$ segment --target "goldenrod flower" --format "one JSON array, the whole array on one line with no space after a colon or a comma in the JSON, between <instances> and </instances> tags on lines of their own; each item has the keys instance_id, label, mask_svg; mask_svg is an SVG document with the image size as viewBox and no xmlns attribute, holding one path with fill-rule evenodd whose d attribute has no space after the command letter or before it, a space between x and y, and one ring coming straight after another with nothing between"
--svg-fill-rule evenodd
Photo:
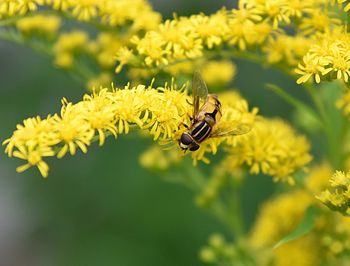
<instances>
[{"instance_id":1,"label":"goldenrod flower","mask_svg":"<svg viewBox=\"0 0 350 266\"><path fill-rule=\"evenodd\" d=\"M262 49L266 54L267 58L267 62L271 64L275 64L285 62L289 65L296 66L307 52L311 45L311 40L302 36L296 35L298 36L290 36L282 34L278 34L275 38L271 38Z\"/></svg>"},{"instance_id":2,"label":"goldenrod flower","mask_svg":"<svg viewBox=\"0 0 350 266\"><path fill-rule=\"evenodd\" d=\"M77 17L78 20L87 21L97 16L98 8L98 3L102 1L96 0L70 0L70 2L72 9L72 14Z\"/></svg>"},{"instance_id":3,"label":"goldenrod flower","mask_svg":"<svg viewBox=\"0 0 350 266\"><path fill-rule=\"evenodd\" d=\"M292 241L285 244L277 248L273 253L273 260L275 263L275 265L282 266L291 266L295 265L302 266L328 265L332 264L323 264L326 260L324 252L320 246L320 239L313 234L309 234Z\"/></svg>"},{"instance_id":4,"label":"goldenrod flower","mask_svg":"<svg viewBox=\"0 0 350 266\"><path fill-rule=\"evenodd\" d=\"M350 92L348 89L336 103L336 106L343 111L344 115L349 116L350 112Z\"/></svg>"},{"instance_id":5,"label":"goldenrod flower","mask_svg":"<svg viewBox=\"0 0 350 266\"><path fill-rule=\"evenodd\" d=\"M229 28L227 22L228 18L227 15L226 10L222 10L210 16L198 15L189 17L189 22L191 23L192 29L202 41L204 45L211 49L215 46L220 45L225 37L229 32Z\"/></svg>"},{"instance_id":6,"label":"goldenrod flower","mask_svg":"<svg viewBox=\"0 0 350 266\"><path fill-rule=\"evenodd\" d=\"M323 191L321 194L317 195L317 198L323 203L331 209L339 212L345 215L350 215L350 172L345 173L341 171L336 171L329 181L330 185L329 189Z\"/></svg>"},{"instance_id":7,"label":"goldenrod flower","mask_svg":"<svg viewBox=\"0 0 350 266\"><path fill-rule=\"evenodd\" d=\"M142 166L148 169L159 171L163 171L168 170L171 166L180 162L182 158L183 154L180 149L173 149L167 150L161 149L163 148L158 145L153 145L148 149L144 152L143 152L139 158L139 161Z\"/></svg>"},{"instance_id":8,"label":"goldenrod flower","mask_svg":"<svg viewBox=\"0 0 350 266\"><path fill-rule=\"evenodd\" d=\"M78 148L86 153L88 147L94 140L99 139L99 143L103 146L106 135L128 134L131 125L137 125L140 129L147 130L154 140L158 140L162 142L178 142L179 137L185 129L180 129L184 123L189 124L189 117L192 113L192 107L189 103L191 100L184 90L176 90L171 86L160 87L156 89L140 85L132 88L128 86L121 90L117 89L110 91L103 89L90 95L85 95L83 101L73 104L64 99L60 115L56 114L45 119L35 118L25 120L23 125L19 125L11 137L3 142L7 146L5 150L9 156L14 155L17 150L26 151L31 147L47 147L54 152L50 156L55 155L60 158L68 152L74 156ZM249 112L247 104L244 99L223 107L223 116L220 122L222 126L226 124L231 127L243 125L253 127L254 120L257 110ZM208 152L215 153L219 144L225 141L232 143L234 136L212 139L205 141L197 152L191 154L194 160L206 160L204 154ZM39 155L35 158L42 158L49 156L45 148L41 154L38 149L33 149ZM28 164L33 165L33 160ZM43 159L38 159L40 163Z\"/></svg>"},{"instance_id":9,"label":"goldenrod flower","mask_svg":"<svg viewBox=\"0 0 350 266\"><path fill-rule=\"evenodd\" d=\"M133 32L143 30L148 30L155 29L159 24L161 19L161 15L153 10L148 1L144 0L133 0L131 5L130 0L100 0L102 1L97 1L99 13L102 22L113 27L125 25L131 23L131 29Z\"/></svg>"},{"instance_id":10,"label":"goldenrod flower","mask_svg":"<svg viewBox=\"0 0 350 266\"><path fill-rule=\"evenodd\" d=\"M56 157L61 158L69 151L72 156L76 153L76 148L78 147L85 153L87 152L87 148L94 134L93 128L88 124L84 115L83 115L79 105L73 105L72 103L68 103L64 98L63 103L60 115L54 115L51 120L52 120L52 131L57 133L57 141L63 144L58 153Z\"/></svg>"},{"instance_id":11,"label":"goldenrod flower","mask_svg":"<svg viewBox=\"0 0 350 266\"><path fill-rule=\"evenodd\" d=\"M338 3L341 4L345 3L344 10L346 12L348 12L350 9L350 4L349 0L337 0Z\"/></svg>"},{"instance_id":12,"label":"goldenrod flower","mask_svg":"<svg viewBox=\"0 0 350 266\"><path fill-rule=\"evenodd\" d=\"M233 169L243 164L248 165L251 173L255 174L262 173L273 177L275 181L286 181L292 185L294 182L293 175L295 171L305 166L312 159L309 153L310 145L304 136L297 135L291 127L286 123L277 119L260 119L255 122L253 130L248 134L243 136L234 143L231 152L227 160L231 162L231 166Z\"/></svg>"},{"instance_id":13,"label":"goldenrod flower","mask_svg":"<svg viewBox=\"0 0 350 266\"><path fill-rule=\"evenodd\" d=\"M37 166L40 172L43 177L47 177L49 168L46 162L43 161L42 157L45 157L54 156L54 152L51 147L45 146L38 146L30 145L26 147L22 146L18 147L18 150L17 150L13 152L13 156L23 160L25 160L29 162L25 164L16 168L17 172L21 173L22 172L33 166Z\"/></svg>"},{"instance_id":14,"label":"goldenrod flower","mask_svg":"<svg viewBox=\"0 0 350 266\"><path fill-rule=\"evenodd\" d=\"M67 68L73 64L74 60L74 53L82 52L89 47L85 46L88 42L89 38L86 32L82 31L74 31L66 33L62 33L59 37L54 47L55 59L55 63L59 66Z\"/></svg>"},{"instance_id":15,"label":"goldenrod flower","mask_svg":"<svg viewBox=\"0 0 350 266\"><path fill-rule=\"evenodd\" d=\"M102 73L95 77L90 79L87 83L87 88L92 91L96 91L97 90L101 87L108 87L112 82L112 75L108 72L102 72Z\"/></svg>"},{"instance_id":16,"label":"goldenrod flower","mask_svg":"<svg viewBox=\"0 0 350 266\"><path fill-rule=\"evenodd\" d=\"M43 4L43 0L19 0L18 3L17 8L17 12L22 15L23 15L30 11L35 11L38 9L38 5L39 5Z\"/></svg>"},{"instance_id":17,"label":"goldenrod flower","mask_svg":"<svg viewBox=\"0 0 350 266\"><path fill-rule=\"evenodd\" d=\"M167 57L170 53L169 49L165 48L166 43L163 36L156 32L152 31L146 33L145 37L141 39L136 36L131 40L136 46L138 52L145 57L144 60L145 64L149 66L154 65L158 66L161 64L165 65L169 63Z\"/></svg>"},{"instance_id":18,"label":"goldenrod flower","mask_svg":"<svg viewBox=\"0 0 350 266\"><path fill-rule=\"evenodd\" d=\"M56 16L50 16L36 15L34 16L21 18L21 19L17 21L16 26L20 31L26 34L33 33L38 33L50 35L56 33L59 28L61 24L61 20L60 17Z\"/></svg>"},{"instance_id":19,"label":"goldenrod flower","mask_svg":"<svg viewBox=\"0 0 350 266\"><path fill-rule=\"evenodd\" d=\"M303 64L299 63L298 68L294 71L298 74L302 75L296 82L299 84L307 82L310 78L314 77L316 83L320 83L322 72L323 74L325 70L324 66L328 63L326 63L324 58L317 57L313 55L309 54L306 54L303 59Z\"/></svg>"},{"instance_id":20,"label":"goldenrod flower","mask_svg":"<svg viewBox=\"0 0 350 266\"><path fill-rule=\"evenodd\" d=\"M303 59L303 64L300 63L295 71L302 76L297 80L297 84L304 83L314 76L316 82L320 84L321 78L326 80L326 78L343 80L344 82L348 82L350 74L350 47L349 42L350 38L348 34L344 32L343 28L332 31L332 34L323 34L317 44L312 45L306 54Z\"/></svg>"},{"instance_id":21,"label":"goldenrod flower","mask_svg":"<svg viewBox=\"0 0 350 266\"><path fill-rule=\"evenodd\" d=\"M96 45L94 53L99 64L100 65L104 68L109 68L115 65L115 55L122 45L122 41L121 37L116 34L109 33L105 32L101 32L97 37L97 39L94 44Z\"/></svg>"},{"instance_id":22,"label":"goldenrod flower","mask_svg":"<svg viewBox=\"0 0 350 266\"><path fill-rule=\"evenodd\" d=\"M333 27L338 26L342 23L341 22L338 18L334 17L335 16L333 13L327 12L323 10L316 9L311 12L309 16L307 16L303 17L299 26L298 27L304 35L311 35L317 33L322 33L329 32Z\"/></svg>"},{"instance_id":23,"label":"goldenrod flower","mask_svg":"<svg viewBox=\"0 0 350 266\"><path fill-rule=\"evenodd\" d=\"M301 220L306 210L313 202L313 197L306 192L301 190L295 190L293 192L282 194L264 203L259 210L258 217L251 231L251 235L250 240L253 245L257 247L262 247L276 244L279 240L293 230Z\"/></svg>"},{"instance_id":24,"label":"goldenrod flower","mask_svg":"<svg viewBox=\"0 0 350 266\"><path fill-rule=\"evenodd\" d=\"M210 61L205 63L201 69L201 72L204 79L208 85L208 86L213 85L220 85L228 83L233 80L234 77L236 73L236 66L232 63L233 62L228 60L225 60L221 61Z\"/></svg>"},{"instance_id":25,"label":"goldenrod flower","mask_svg":"<svg viewBox=\"0 0 350 266\"><path fill-rule=\"evenodd\" d=\"M53 9L58 10L66 11L71 5L71 4L70 0L44 0L46 4L52 7Z\"/></svg>"}]
</instances>

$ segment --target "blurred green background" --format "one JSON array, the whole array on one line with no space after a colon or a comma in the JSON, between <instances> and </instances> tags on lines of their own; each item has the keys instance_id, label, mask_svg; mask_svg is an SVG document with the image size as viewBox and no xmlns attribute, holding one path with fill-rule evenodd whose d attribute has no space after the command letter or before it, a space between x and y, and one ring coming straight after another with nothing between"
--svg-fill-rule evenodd
<instances>
[{"instance_id":1,"label":"blurred green background","mask_svg":"<svg viewBox=\"0 0 350 266\"><path fill-rule=\"evenodd\" d=\"M181 186L167 183L143 169L138 163L138 157L152 142L130 135L116 139L110 138L102 148L94 144L87 154L79 154L73 157L67 156L61 160L54 159L49 162L51 166L50 174L47 180L42 179L36 169L31 169L22 174L16 174L15 169L21 161L14 159L9 159L2 151L0 165L0 265L61 265L143 265L170 265L202 265L198 258L198 251L207 241L208 236L214 232L226 232L225 227L214 219L209 213L196 207L193 200L194 196L191 192ZM51 60L25 47L21 47L11 43L0 41L0 116L1 122L0 133L1 141L10 136L16 125L24 119L38 114L42 116L59 111L60 99L64 96L73 102L78 101L85 92L82 86L65 73L53 66ZM275 83L303 98L302 92L298 91L293 81L274 71L248 62L236 61L238 68L238 76L232 85L240 90L252 106L258 106L263 115L290 118L291 108L271 92L264 88L264 83ZM273 185L270 178L259 176L249 177L242 191L243 208L247 229L254 219L259 203L273 193ZM183 1L169 1L153 0L152 4L165 18L171 17L173 12L184 15L202 12L209 14L222 7L235 7L235 1Z\"/></svg>"}]
</instances>

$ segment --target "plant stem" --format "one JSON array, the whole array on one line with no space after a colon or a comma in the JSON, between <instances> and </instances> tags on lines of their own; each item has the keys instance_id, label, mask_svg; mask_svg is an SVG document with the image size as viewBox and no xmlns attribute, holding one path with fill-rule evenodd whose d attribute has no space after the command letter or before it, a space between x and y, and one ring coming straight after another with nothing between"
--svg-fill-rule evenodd
<instances>
[{"instance_id":1,"label":"plant stem","mask_svg":"<svg viewBox=\"0 0 350 266\"><path fill-rule=\"evenodd\" d=\"M332 121L330 120L325 107L320 97L319 93L316 92L314 87L312 85L308 84L304 84L304 87L308 93L315 105L317 109L320 114L321 119L322 119L324 131L327 138L328 146L328 157L334 168L338 168L341 167L341 156L338 149L339 143L336 135L332 127Z\"/></svg>"}]
</instances>

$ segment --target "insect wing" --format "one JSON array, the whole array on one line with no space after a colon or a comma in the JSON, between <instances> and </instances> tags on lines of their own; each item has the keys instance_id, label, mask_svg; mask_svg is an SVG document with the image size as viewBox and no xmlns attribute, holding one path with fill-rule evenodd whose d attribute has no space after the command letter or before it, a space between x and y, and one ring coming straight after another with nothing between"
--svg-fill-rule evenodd
<instances>
[{"instance_id":1,"label":"insect wing","mask_svg":"<svg viewBox=\"0 0 350 266\"><path fill-rule=\"evenodd\" d=\"M246 124L239 124L239 125L232 127L226 127L219 126L213 129L212 133L210 134L210 138L223 137L233 135L242 135L247 133L251 131L251 126Z\"/></svg>"},{"instance_id":2,"label":"insect wing","mask_svg":"<svg viewBox=\"0 0 350 266\"><path fill-rule=\"evenodd\" d=\"M193 103L194 109L193 113L193 117L195 117L199 110L200 101L202 100L204 103L207 99L208 95L208 90L206 85L200 73L201 72L195 71L193 76L192 85Z\"/></svg>"}]
</instances>

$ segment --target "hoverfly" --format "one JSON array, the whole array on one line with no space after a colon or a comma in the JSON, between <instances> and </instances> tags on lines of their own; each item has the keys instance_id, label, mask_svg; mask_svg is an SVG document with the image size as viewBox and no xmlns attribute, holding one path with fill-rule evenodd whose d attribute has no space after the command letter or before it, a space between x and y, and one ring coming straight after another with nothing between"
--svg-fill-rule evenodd
<instances>
[{"instance_id":1,"label":"hoverfly","mask_svg":"<svg viewBox=\"0 0 350 266\"><path fill-rule=\"evenodd\" d=\"M221 108L221 104L218 98L218 96L209 94L207 87L200 73L196 71L193 76L192 84L193 104L193 113L191 119L191 125L186 127L189 131L182 133L179 141L179 145L182 150L187 151L185 150L195 151L199 149L201 143L208 138L221 137L231 135L237 135L244 134L250 131L250 127L236 127L223 130L218 125L222 115ZM203 103L201 107L199 107L201 100Z\"/></svg>"}]
</instances>

